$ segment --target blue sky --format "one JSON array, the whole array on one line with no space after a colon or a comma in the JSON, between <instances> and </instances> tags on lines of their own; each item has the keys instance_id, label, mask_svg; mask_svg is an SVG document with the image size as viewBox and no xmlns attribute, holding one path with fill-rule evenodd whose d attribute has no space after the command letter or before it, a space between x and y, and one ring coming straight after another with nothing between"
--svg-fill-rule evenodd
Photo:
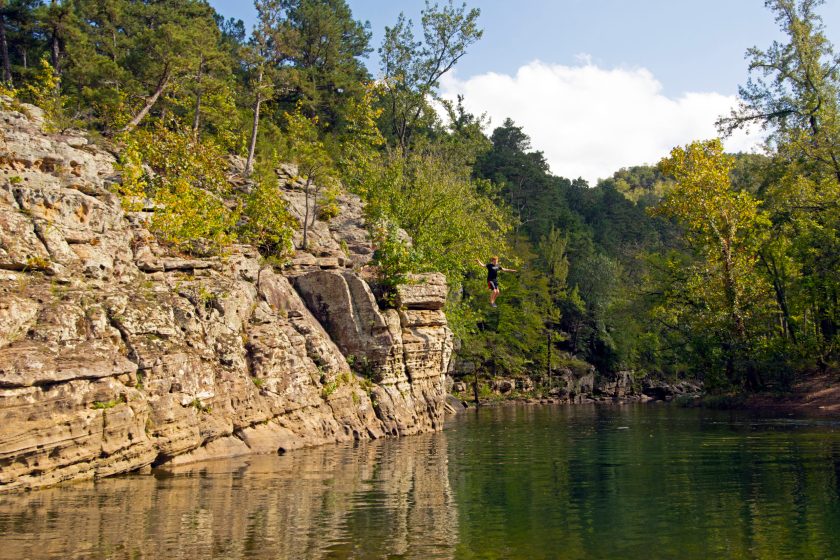
<instances>
[{"instance_id":1,"label":"blue sky","mask_svg":"<svg viewBox=\"0 0 840 560\"><path fill-rule=\"evenodd\" d=\"M772 16L761 0L482 0L468 3L481 9L480 23L485 33L442 86L444 96L466 95L467 108L476 113L487 113L495 125L508 115L526 128L536 148L544 150L555 174L581 176L593 182L622 166L655 162L675 144L714 135L713 121L734 103L738 85L746 82L747 66L743 53L751 46L765 47L780 36ZM383 27L393 24L401 10L416 22L424 0L348 0L356 19L371 21L374 48L380 45ZM209 0L220 13L253 23L254 11L248 0ZM831 0L819 9L834 45L840 44L840 0ZM760 136L730 138L728 147L733 150L752 150ZM367 62L374 76L379 71L375 51Z\"/></svg>"}]
</instances>

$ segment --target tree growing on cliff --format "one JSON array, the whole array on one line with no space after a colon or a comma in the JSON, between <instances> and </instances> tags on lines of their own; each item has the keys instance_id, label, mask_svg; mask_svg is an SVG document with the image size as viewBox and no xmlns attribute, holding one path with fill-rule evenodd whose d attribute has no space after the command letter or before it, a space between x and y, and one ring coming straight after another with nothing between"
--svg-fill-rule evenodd
<instances>
[{"instance_id":1,"label":"tree growing on cliff","mask_svg":"<svg viewBox=\"0 0 840 560\"><path fill-rule=\"evenodd\" d=\"M287 24L288 1L282 0L256 0L255 5L258 17L258 21L250 41L244 52L243 60L248 70L248 81L253 100L253 114L247 158L244 172L246 176L252 172L260 125L262 105L277 95L277 89L283 87L288 69L285 65L291 56L294 42L293 31Z\"/></svg>"},{"instance_id":2,"label":"tree growing on cliff","mask_svg":"<svg viewBox=\"0 0 840 560\"><path fill-rule=\"evenodd\" d=\"M230 186L226 177L226 164L222 149L211 141L200 142L188 127L169 129L157 120L153 127L144 127L122 137L124 147L121 159L120 171L124 179L118 190L125 196L124 205L133 209L147 199L152 200L156 210L150 218L149 229L164 243L178 250L200 255L218 254L236 239L236 225L239 220L239 208L230 209L224 202L231 197Z\"/></svg>"},{"instance_id":3,"label":"tree growing on cliff","mask_svg":"<svg viewBox=\"0 0 840 560\"><path fill-rule=\"evenodd\" d=\"M281 109L291 109L300 104L305 114L318 117L322 129L340 129L344 123L344 115L348 102L359 99L364 95L365 85L369 80L369 74L361 60L370 53L370 25L353 19L353 14L345 0L288 0L288 25L292 45L287 85L277 101Z\"/></svg>"},{"instance_id":4,"label":"tree growing on cliff","mask_svg":"<svg viewBox=\"0 0 840 560\"><path fill-rule=\"evenodd\" d=\"M303 233L301 249L308 249L308 234L310 226L314 224L318 216L319 196L326 190L338 188L335 164L319 134L317 117L306 117L299 106L295 112L285 114L288 157L297 165L299 178L303 180L305 205L302 223Z\"/></svg>"},{"instance_id":5,"label":"tree growing on cliff","mask_svg":"<svg viewBox=\"0 0 840 560\"><path fill-rule=\"evenodd\" d=\"M219 47L219 31L214 18L214 12L206 3L195 0L185 2L171 0L152 4L131 3L129 9L142 11L132 17L136 32L131 45L131 50L125 60L137 82L139 98L136 103L129 99L128 107L131 117L123 127L121 132L127 132L138 126L165 92L182 86L192 80L197 69L207 57Z\"/></svg>"},{"instance_id":6,"label":"tree growing on cliff","mask_svg":"<svg viewBox=\"0 0 840 560\"><path fill-rule=\"evenodd\" d=\"M287 203L280 194L276 167L278 163L276 158L266 159L257 165L254 176L255 184L253 190L245 199L239 228L241 240L255 245L263 256L272 262L279 263L295 252L292 240L295 224L287 208Z\"/></svg>"},{"instance_id":7,"label":"tree growing on cliff","mask_svg":"<svg viewBox=\"0 0 840 560\"><path fill-rule=\"evenodd\" d=\"M450 1L443 7L427 4L421 15L423 41L417 41L412 30L412 22L401 13L394 27L386 27L384 40L379 50L382 72L386 86L386 93L383 99L383 123L389 138L404 154L410 151L418 128L428 127L438 119L429 102L429 98L435 95L441 78L454 67L465 54L470 46L480 39L483 33L477 22L480 12L477 8L468 10L466 4L457 7Z\"/></svg>"},{"instance_id":8,"label":"tree growing on cliff","mask_svg":"<svg viewBox=\"0 0 840 560\"><path fill-rule=\"evenodd\" d=\"M187 95L203 59L214 58L218 52L220 33L211 7L201 0L147 2L78 0L72 3L60 3L70 14L58 23L48 18L44 20L59 37L59 49L49 51L61 66L52 65L61 73L64 93L74 99L76 112L107 129L128 132L135 128L168 97L177 100Z\"/></svg>"}]
</instances>

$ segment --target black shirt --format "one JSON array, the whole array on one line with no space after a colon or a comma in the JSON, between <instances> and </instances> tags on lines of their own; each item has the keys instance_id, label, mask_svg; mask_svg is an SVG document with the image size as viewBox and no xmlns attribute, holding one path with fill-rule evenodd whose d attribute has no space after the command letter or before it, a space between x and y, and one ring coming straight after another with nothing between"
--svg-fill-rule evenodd
<instances>
[{"instance_id":1,"label":"black shirt","mask_svg":"<svg viewBox=\"0 0 840 560\"><path fill-rule=\"evenodd\" d=\"M486 266L488 272L487 279L488 282L497 280L498 276L498 272L503 268L497 264L488 263Z\"/></svg>"}]
</instances>

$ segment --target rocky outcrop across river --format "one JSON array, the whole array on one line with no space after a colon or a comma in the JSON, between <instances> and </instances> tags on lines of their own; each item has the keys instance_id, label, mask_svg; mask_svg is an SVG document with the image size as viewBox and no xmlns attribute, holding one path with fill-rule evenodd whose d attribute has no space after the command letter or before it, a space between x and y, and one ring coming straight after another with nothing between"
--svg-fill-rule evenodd
<instances>
[{"instance_id":1,"label":"rocky outcrop across river","mask_svg":"<svg viewBox=\"0 0 840 560\"><path fill-rule=\"evenodd\" d=\"M252 246L235 246L223 257L201 259L172 254L159 245L144 225L147 215L124 212L110 185L117 182L113 156L79 135L46 135L39 109L28 106L0 111L0 475L0 490L35 488L64 481L106 476L159 465L254 453L274 453L324 443L440 430L445 398L444 379L452 351L452 337L441 308L447 289L442 275L419 275L401 289L401 309L380 309L367 282L357 273L373 252L365 235L360 202L352 196L341 197L341 214L328 224L319 221L310 234L316 241L283 272L266 265ZM293 214L296 206L294 183L287 181L284 188Z\"/></svg>"}]
</instances>

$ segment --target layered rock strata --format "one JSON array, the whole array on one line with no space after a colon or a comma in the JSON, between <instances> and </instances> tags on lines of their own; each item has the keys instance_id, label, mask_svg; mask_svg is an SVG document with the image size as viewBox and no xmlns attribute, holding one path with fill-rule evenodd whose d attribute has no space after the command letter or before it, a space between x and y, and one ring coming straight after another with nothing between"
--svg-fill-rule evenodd
<instances>
[{"instance_id":1,"label":"layered rock strata","mask_svg":"<svg viewBox=\"0 0 840 560\"><path fill-rule=\"evenodd\" d=\"M431 431L442 427L445 375L452 349L451 335L439 306L447 291L440 275L419 276L403 290L404 309L380 311L367 283L354 271L373 250L362 241L363 216L357 200L346 196L335 224L317 223L318 242L285 273L264 265L253 247L237 246L223 258L194 259L168 253L145 228L145 214L125 214L108 184L116 182L113 157L78 135L52 136L43 132L43 120L36 107L0 112L0 491L35 487L126 472L151 466L254 453L274 453L324 443Z\"/></svg>"}]
</instances>

